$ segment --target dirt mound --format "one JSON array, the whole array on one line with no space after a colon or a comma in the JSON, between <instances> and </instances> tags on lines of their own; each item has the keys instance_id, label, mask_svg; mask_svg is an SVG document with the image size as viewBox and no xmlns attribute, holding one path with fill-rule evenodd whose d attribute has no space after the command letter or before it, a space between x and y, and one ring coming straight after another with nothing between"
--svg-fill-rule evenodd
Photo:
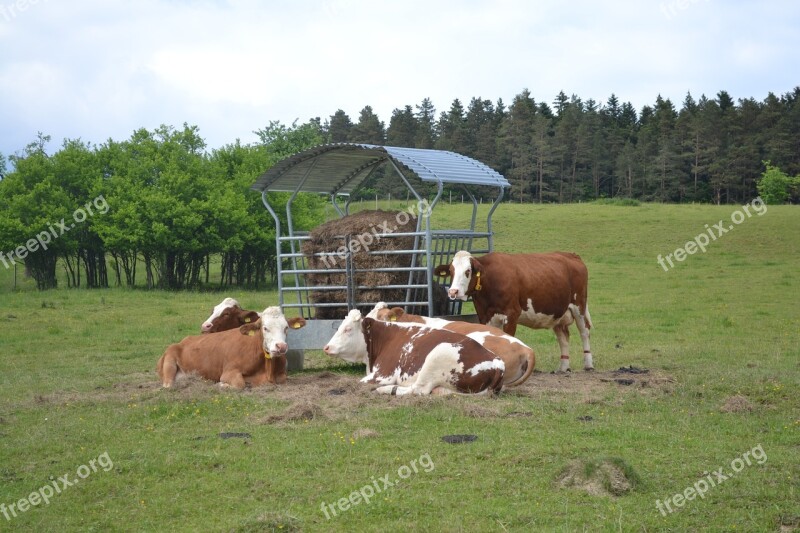
<instances>
[{"instance_id":1,"label":"dirt mound","mask_svg":"<svg viewBox=\"0 0 800 533\"><path fill-rule=\"evenodd\" d=\"M640 481L639 477L632 468L621 458L606 458L605 459L589 460L583 459L575 460L565 467L555 480L558 488L573 488L584 491L593 496L612 496L616 497L624 495L634 489Z\"/></svg>"},{"instance_id":2,"label":"dirt mound","mask_svg":"<svg viewBox=\"0 0 800 533\"><path fill-rule=\"evenodd\" d=\"M720 411L726 413L741 413L752 412L755 406L745 397L741 395L736 395L726 399L723 405L720 407Z\"/></svg>"},{"instance_id":3,"label":"dirt mound","mask_svg":"<svg viewBox=\"0 0 800 533\"><path fill-rule=\"evenodd\" d=\"M380 433L372 429L368 428L360 428L355 430L351 436L353 440L363 439L370 438L376 438L380 436Z\"/></svg>"},{"instance_id":4,"label":"dirt mound","mask_svg":"<svg viewBox=\"0 0 800 533\"><path fill-rule=\"evenodd\" d=\"M265 419L265 423L270 424L281 422L290 422L307 421L325 418L322 407L308 400L302 400L292 404L285 410L279 414L269 416Z\"/></svg>"}]
</instances>

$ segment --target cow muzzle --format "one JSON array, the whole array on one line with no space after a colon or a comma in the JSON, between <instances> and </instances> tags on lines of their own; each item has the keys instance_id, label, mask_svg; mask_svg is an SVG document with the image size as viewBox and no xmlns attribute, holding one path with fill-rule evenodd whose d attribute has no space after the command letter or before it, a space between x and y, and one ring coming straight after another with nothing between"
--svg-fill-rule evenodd
<instances>
[{"instance_id":1,"label":"cow muzzle","mask_svg":"<svg viewBox=\"0 0 800 533\"><path fill-rule=\"evenodd\" d=\"M271 356L280 356L285 355L288 349L287 343L283 342L276 343L269 351Z\"/></svg>"}]
</instances>

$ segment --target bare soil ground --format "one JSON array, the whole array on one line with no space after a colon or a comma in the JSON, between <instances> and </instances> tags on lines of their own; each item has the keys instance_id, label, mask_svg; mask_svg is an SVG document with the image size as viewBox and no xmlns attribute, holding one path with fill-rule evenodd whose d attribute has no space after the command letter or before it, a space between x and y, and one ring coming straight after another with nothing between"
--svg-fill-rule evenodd
<instances>
[{"instance_id":1,"label":"bare soil ground","mask_svg":"<svg viewBox=\"0 0 800 533\"><path fill-rule=\"evenodd\" d=\"M578 402L589 404L604 402L621 404L626 396L638 394L655 395L671 394L676 380L663 372L648 370L632 373L624 370L562 373L535 373L521 386L506 389L494 398L479 396L465 400L466 396L408 396L398 397L375 394L372 386L358 382L362 374L353 372L352 368L340 367L334 371L328 370L306 371L290 374L287 383L280 385L266 385L237 392L193 375L179 377L171 390L162 389L155 373L139 373L130 375L118 382L100 386L88 394L66 391L46 396L37 396L33 399L38 403L62 404L105 401L146 402L171 398L177 401L195 400L219 394L240 394L249 397L277 400L286 407L271 408L269 413L256 419L259 424L283 424L301 421L347 419L358 416L359 411L367 407L391 409L404 406L420 406L448 405L458 409L466 416L477 418L508 418L532 416L531 412L519 410L519 403L502 399L529 398L537 401L558 399L567 396Z\"/></svg>"}]
</instances>

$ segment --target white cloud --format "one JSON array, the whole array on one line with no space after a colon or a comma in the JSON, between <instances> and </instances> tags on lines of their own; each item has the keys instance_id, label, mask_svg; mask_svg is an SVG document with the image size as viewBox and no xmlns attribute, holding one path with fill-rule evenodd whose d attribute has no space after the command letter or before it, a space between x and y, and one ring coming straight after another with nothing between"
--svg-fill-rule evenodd
<instances>
[{"instance_id":1,"label":"white cloud","mask_svg":"<svg viewBox=\"0 0 800 533\"><path fill-rule=\"evenodd\" d=\"M712 97L721 89L737 97L765 98L767 90L782 94L796 86L795 50L800 49L800 5L790 0L770 0L761 4L701 0L682 3L621 1L617 2L489 0L378 2L363 0L294 1L148 0L141 2L86 0L67 3L41 1L7 21L0 13L0 46L11 52L0 56L0 152L7 154L23 148L41 130L56 139L80 137L94 142L127 138L135 128L187 122L198 126L212 148L236 140L253 141L252 131L274 121L327 117L341 107L356 121L361 108L370 104L387 125L393 109L431 98L438 111L446 111L456 97L466 106L472 97L510 102L524 87L539 101L551 103L559 91L604 102L612 92L638 109L661 95L679 106L687 91ZM768 24L759 23L769 14L781 14Z\"/></svg>"}]
</instances>

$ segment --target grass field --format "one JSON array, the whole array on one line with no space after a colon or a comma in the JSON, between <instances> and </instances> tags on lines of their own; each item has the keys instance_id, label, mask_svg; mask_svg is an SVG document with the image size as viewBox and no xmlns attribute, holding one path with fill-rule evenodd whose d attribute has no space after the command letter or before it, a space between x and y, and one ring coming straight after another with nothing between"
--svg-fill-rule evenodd
<instances>
[{"instance_id":1,"label":"grass field","mask_svg":"<svg viewBox=\"0 0 800 533\"><path fill-rule=\"evenodd\" d=\"M119 289L34 291L28 279L14 292L12 272L0 268L0 500L0 531L686 531L791 531L800 528L800 317L795 305L800 289L800 210L790 206L770 207L765 214L748 218L667 272L656 262L721 220L728 226L737 206L665 205L622 206L585 204L560 206L503 205L495 214L496 250L514 252L565 250L578 252L589 266L595 373L583 373L577 333L573 329L572 375L555 375L559 353L553 332L521 329L517 335L536 350L538 372L523 386L492 397L395 398L374 396L357 382L364 368L343 366L318 353L307 354L307 369L290 375L287 384L237 392L188 378L173 390L160 390L154 368L165 346L197 331L210 309L225 296L236 296L245 307L261 309L277 302L275 292L181 293ZM437 209L437 224L446 227L467 216L457 205ZM453 434L477 435L474 442L450 445L440 437ZM645 374L620 374L613 371L631 366L650 370ZM605 471L606 481L583 481Z\"/></svg>"}]
</instances>

